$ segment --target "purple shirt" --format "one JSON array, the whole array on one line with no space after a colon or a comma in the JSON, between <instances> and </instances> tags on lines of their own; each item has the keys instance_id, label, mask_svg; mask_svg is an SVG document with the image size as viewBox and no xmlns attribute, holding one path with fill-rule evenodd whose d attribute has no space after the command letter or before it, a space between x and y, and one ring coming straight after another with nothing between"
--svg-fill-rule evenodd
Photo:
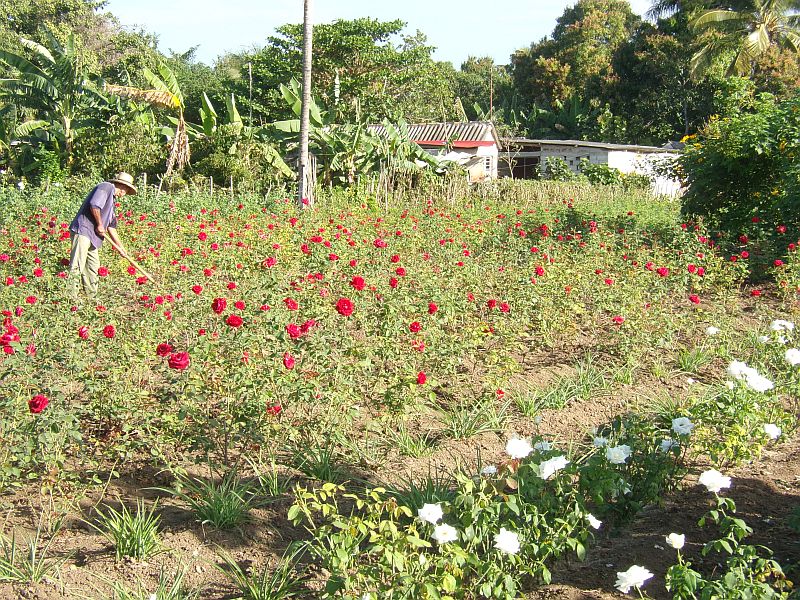
<instances>
[{"instance_id":1,"label":"purple shirt","mask_svg":"<svg viewBox=\"0 0 800 600\"><path fill-rule=\"evenodd\" d=\"M95 229L96 224L90 209L95 208L100 210L102 224L104 228L117 227L117 220L115 212L115 185L109 182L104 182L97 185L86 197L77 214L70 225L69 231L90 238L93 248L100 249L104 240L98 236Z\"/></svg>"}]
</instances>

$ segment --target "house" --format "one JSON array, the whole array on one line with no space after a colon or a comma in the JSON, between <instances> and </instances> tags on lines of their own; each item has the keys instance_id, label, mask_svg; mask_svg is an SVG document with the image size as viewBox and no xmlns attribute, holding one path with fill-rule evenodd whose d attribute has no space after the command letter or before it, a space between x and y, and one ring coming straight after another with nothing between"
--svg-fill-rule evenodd
<instances>
[{"instance_id":1,"label":"house","mask_svg":"<svg viewBox=\"0 0 800 600\"><path fill-rule=\"evenodd\" d=\"M564 160L573 172L579 173L580 162L584 159L593 164L606 164L625 174L634 173L649 176L653 182L653 192L660 195L675 196L680 194L681 185L679 181L657 173L654 167L660 162L674 160L681 150L669 145L662 147L618 144L570 140L550 140L519 138L510 138L504 141L504 151L500 157L501 166L500 175L523 179L537 178L544 170L547 158L559 158Z\"/></svg>"},{"instance_id":2,"label":"house","mask_svg":"<svg viewBox=\"0 0 800 600\"><path fill-rule=\"evenodd\" d=\"M497 178L500 141L494 124L490 122L449 122L445 123L409 124L408 128L411 139L429 153L443 160L455 161L467 170L471 182ZM386 130L382 125L371 125L368 129L379 136Z\"/></svg>"}]
</instances>

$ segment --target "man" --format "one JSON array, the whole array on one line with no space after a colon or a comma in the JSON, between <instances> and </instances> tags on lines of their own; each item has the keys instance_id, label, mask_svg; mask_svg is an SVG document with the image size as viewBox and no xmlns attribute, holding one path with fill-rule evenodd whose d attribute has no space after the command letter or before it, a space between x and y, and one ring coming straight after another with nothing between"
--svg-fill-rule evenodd
<instances>
[{"instance_id":1,"label":"man","mask_svg":"<svg viewBox=\"0 0 800 600\"><path fill-rule=\"evenodd\" d=\"M98 270L100 266L99 251L107 234L113 243L117 245L123 257L127 258L127 253L117 234L117 220L115 212L116 200L128 194L135 195L137 191L131 175L122 171L114 178L99 184L87 195L70 226L71 240L72 244L70 258L67 294L73 302L78 302L79 284L90 301L94 301L97 294L98 282Z\"/></svg>"}]
</instances>

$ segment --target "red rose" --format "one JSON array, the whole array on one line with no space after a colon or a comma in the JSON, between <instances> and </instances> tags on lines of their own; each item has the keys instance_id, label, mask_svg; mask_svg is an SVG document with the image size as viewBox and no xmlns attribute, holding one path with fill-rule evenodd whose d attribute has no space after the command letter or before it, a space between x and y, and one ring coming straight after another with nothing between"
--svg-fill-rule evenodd
<instances>
[{"instance_id":1,"label":"red rose","mask_svg":"<svg viewBox=\"0 0 800 600\"><path fill-rule=\"evenodd\" d=\"M395 272L396 272L397 275L402 277L406 275L406 271L405 268L401 267L398 267Z\"/></svg>"},{"instance_id":2,"label":"red rose","mask_svg":"<svg viewBox=\"0 0 800 600\"><path fill-rule=\"evenodd\" d=\"M280 414L282 410L282 406L280 404L276 404L276 405L271 406L266 409L267 414L274 416L276 416Z\"/></svg>"},{"instance_id":3,"label":"red rose","mask_svg":"<svg viewBox=\"0 0 800 600\"><path fill-rule=\"evenodd\" d=\"M428 304L428 313L432 315L436 313L438 310L438 305L432 302Z\"/></svg>"},{"instance_id":4,"label":"red rose","mask_svg":"<svg viewBox=\"0 0 800 600\"><path fill-rule=\"evenodd\" d=\"M300 327L293 323L291 323L286 326L286 330L290 337L290 338L295 339L299 338L302 334Z\"/></svg>"},{"instance_id":5,"label":"red rose","mask_svg":"<svg viewBox=\"0 0 800 600\"><path fill-rule=\"evenodd\" d=\"M299 309L299 305L294 299L290 298L286 298L285 297L284 302L288 310L293 311L295 311Z\"/></svg>"},{"instance_id":6,"label":"red rose","mask_svg":"<svg viewBox=\"0 0 800 600\"><path fill-rule=\"evenodd\" d=\"M232 314L226 319L226 323L230 326L236 328L240 327L243 323L243 319L238 315Z\"/></svg>"},{"instance_id":7,"label":"red rose","mask_svg":"<svg viewBox=\"0 0 800 600\"><path fill-rule=\"evenodd\" d=\"M49 399L43 395L39 394L32 397L28 402L29 409L31 413L35 414L39 414L47 407L49 403Z\"/></svg>"},{"instance_id":8,"label":"red rose","mask_svg":"<svg viewBox=\"0 0 800 600\"><path fill-rule=\"evenodd\" d=\"M98 270L98 276L103 277L104 277L108 276L109 272L108 268L104 266L100 266Z\"/></svg>"},{"instance_id":9,"label":"red rose","mask_svg":"<svg viewBox=\"0 0 800 600\"><path fill-rule=\"evenodd\" d=\"M502 302L500 306L500 311L504 313L506 313L510 312L510 307L509 303L505 302Z\"/></svg>"},{"instance_id":10,"label":"red rose","mask_svg":"<svg viewBox=\"0 0 800 600\"><path fill-rule=\"evenodd\" d=\"M394 289L397 288L398 284L399 283L397 278L393 277L391 277L389 283L390 287Z\"/></svg>"},{"instance_id":11,"label":"red rose","mask_svg":"<svg viewBox=\"0 0 800 600\"><path fill-rule=\"evenodd\" d=\"M89 328L85 326L83 326L78 329L78 336L82 339L88 339L89 335Z\"/></svg>"},{"instance_id":12,"label":"red rose","mask_svg":"<svg viewBox=\"0 0 800 600\"><path fill-rule=\"evenodd\" d=\"M413 321L409 326L409 330L414 333L417 333L421 331L422 327L420 323L416 321Z\"/></svg>"},{"instance_id":13,"label":"red rose","mask_svg":"<svg viewBox=\"0 0 800 600\"><path fill-rule=\"evenodd\" d=\"M284 367L288 370L292 370L295 365L295 360L293 356L289 353L285 352L283 356L283 361Z\"/></svg>"},{"instance_id":14,"label":"red rose","mask_svg":"<svg viewBox=\"0 0 800 600\"><path fill-rule=\"evenodd\" d=\"M400 259L399 255L393 255L390 260L391 260L392 263L397 263L401 260Z\"/></svg>"},{"instance_id":15,"label":"red rose","mask_svg":"<svg viewBox=\"0 0 800 600\"><path fill-rule=\"evenodd\" d=\"M317 322L313 319L309 319L300 326L300 330L302 334L306 334L311 328L316 326Z\"/></svg>"},{"instance_id":16,"label":"red rose","mask_svg":"<svg viewBox=\"0 0 800 600\"><path fill-rule=\"evenodd\" d=\"M204 232L200 232L198 235L198 239L201 241L205 241L207 238L208 237L206 233Z\"/></svg>"},{"instance_id":17,"label":"red rose","mask_svg":"<svg viewBox=\"0 0 800 600\"><path fill-rule=\"evenodd\" d=\"M361 292L365 287L365 281L362 277L358 276L354 276L350 283L351 287Z\"/></svg>"},{"instance_id":18,"label":"red rose","mask_svg":"<svg viewBox=\"0 0 800 600\"><path fill-rule=\"evenodd\" d=\"M340 298L336 304L336 308L337 312L343 316L348 317L353 313L354 308L352 302L347 298Z\"/></svg>"},{"instance_id":19,"label":"red rose","mask_svg":"<svg viewBox=\"0 0 800 600\"><path fill-rule=\"evenodd\" d=\"M212 309L216 314L220 314L224 312L227 306L227 300L224 298L215 298L212 303Z\"/></svg>"},{"instance_id":20,"label":"red rose","mask_svg":"<svg viewBox=\"0 0 800 600\"><path fill-rule=\"evenodd\" d=\"M189 366L190 362L190 355L186 352L180 352L178 353L174 353L169 356L168 363L169 367L176 370L185 370Z\"/></svg>"},{"instance_id":21,"label":"red rose","mask_svg":"<svg viewBox=\"0 0 800 600\"><path fill-rule=\"evenodd\" d=\"M28 296L26 299L26 303L30 304L31 305L35 304L37 301L37 297L35 296Z\"/></svg>"},{"instance_id":22,"label":"red rose","mask_svg":"<svg viewBox=\"0 0 800 600\"><path fill-rule=\"evenodd\" d=\"M198 295L203 291L203 287L200 285L195 285L191 288L194 293Z\"/></svg>"},{"instance_id":23,"label":"red rose","mask_svg":"<svg viewBox=\"0 0 800 600\"><path fill-rule=\"evenodd\" d=\"M167 356L173 352L173 347L168 343L162 343L157 346L156 351L157 356L162 357Z\"/></svg>"},{"instance_id":24,"label":"red rose","mask_svg":"<svg viewBox=\"0 0 800 600\"><path fill-rule=\"evenodd\" d=\"M495 299L491 299L487 301L487 306L489 309L493 309L497 306L497 302Z\"/></svg>"},{"instance_id":25,"label":"red rose","mask_svg":"<svg viewBox=\"0 0 800 600\"><path fill-rule=\"evenodd\" d=\"M695 304L700 304L700 299L698 295L694 294L693 294L689 296L690 303L691 302Z\"/></svg>"},{"instance_id":26,"label":"red rose","mask_svg":"<svg viewBox=\"0 0 800 600\"><path fill-rule=\"evenodd\" d=\"M423 385L427 382L427 377L425 373L423 372L419 372L417 376L417 384L419 385Z\"/></svg>"},{"instance_id":27,"label":"red rose","mask_svg":"<svg viewBox=\"0 0 800 600\"><path fill-rule=\"evenodd\" d=\"M613 322L617 325L623 325L621 324L625 321L624 317L620 316L614 316L612 319Z\"/></svg>"},{"instance_id":28,"label":"red rose","mask_svg":"<svg viewBox=\"0 0 800 600\"><path fill-rule=\"evenodd\" d=\"M112 325L106 325L103 330L103 334L106 338L111 339L113 339L116 333L115 327Z\"/></svg>"}]
</instances>

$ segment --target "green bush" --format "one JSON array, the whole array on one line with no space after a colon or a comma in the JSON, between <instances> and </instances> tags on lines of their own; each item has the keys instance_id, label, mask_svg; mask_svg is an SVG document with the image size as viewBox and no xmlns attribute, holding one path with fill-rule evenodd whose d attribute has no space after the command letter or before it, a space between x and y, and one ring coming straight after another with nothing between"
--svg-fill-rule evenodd
<instances>
[{"instance_id":1,"label":"green bush","mask_svg":"<svg viewBox=\"0 0 800 600\"><path fill-rule=\"evenodd\" d=\"M580 162L579 168L581 172L592 184L607 185L620 185L623 181L623 176L620 170L605 164L593 164L584 158Z\"/></svg>"},{"instance_id":2,"label":"green bush","mask_svg":"<svg viewBox=\"0 0 800 600\"><path fill-rule=\"evenodd\" d=\"M545 167L542 176L543 179L562 182L574 181L579 179L579 175L573 172L565 160L557 157L547 157L545 160Z\"/></svg>"},{"instance_id":3,"label":"green bush","mask_svg":"<svg viewBox=\"0 0 800 600\"><path fill-rule=\"evenodd\" d=\"M212 137L200 138L193 146L192 168L194 172L206 177L212 177L218 185L229 186L232 177L235 188L241 190L260 192L281 182L283 177L278 169L270 165L274 151L269 144L244 137L235 125L226 124L219 127Z\"/></svg>"},{"instance_id":4,"label":"green bush","mask_svg":"<svg viewBox=\"0 0 800 600\"><path fill-rule=\"evenodd\" d=\"M748 107L735 111L723 118L712 118L699 135L688 138L685 152L679 161L679 171L688 187L683 203L683 213L691 217L703 216L712 228L732 233L734 240L747 236L743 244L758 242L766 260L785 251L789 240L782 241L781 236L789 229L800 224L800 122L800 94L779 104L771 95L763 94L752 101Z\"/></svg>"},{"instance_id":5,"label":"green bush","mask_svg":"<svg viewBox=\"0 0 800 600\"><path fill-rule=\"evenodd\" d=\"M160 140L159 132L154 124L137 120L125 121L115 121L106 129L94 129L77 140L74 151L74 167L77 173L88 175L97 178L109 177L120 171L126 171L136 176L146 172L152 180L165 169L166 149Z\"/></svg>"}]
</instances>

